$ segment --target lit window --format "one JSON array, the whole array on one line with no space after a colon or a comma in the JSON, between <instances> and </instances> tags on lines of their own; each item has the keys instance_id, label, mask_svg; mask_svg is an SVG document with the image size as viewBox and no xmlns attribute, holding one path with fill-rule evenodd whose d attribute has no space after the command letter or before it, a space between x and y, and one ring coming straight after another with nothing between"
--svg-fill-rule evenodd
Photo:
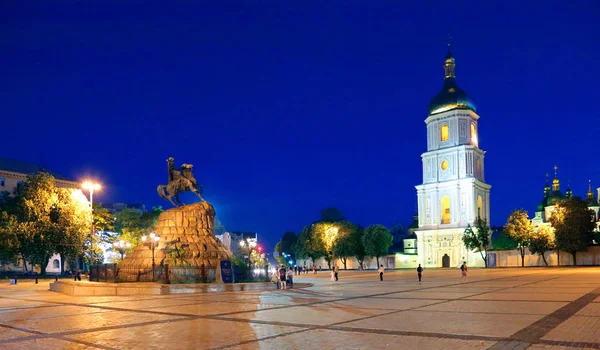
<instances>
[{"instance_id":1,"label":"lit window","mask_svg":"<svg viewBox=\"0 0 600 350\"><path fill-rule=\"evenodd\" d=\"M442 125L440 129L440 133L441 141L447 141L448 139L448 125Z\"/></svg>"},{"instance_id":2,"label":"lit window","mask_svg":"<svg viewBox=\"0 0 600 350\"><path fill-rule=\"evenodd\" d=\"M477 132L476 128L475 123L471 123L471 141L473 145L478 146L478 141Z\"/></svg>"},{"instance_id":3,"label":"lit window","mask_svg":"<svg viewBox=\"0 0 600 350\"><path fill-rule=\"evenodd\" d=\"M482 209L483 205L482 198L481 196L478 196L477 203L478 213L478 218L481 218L482 214Z\"/></svg>"},{"instance_id":4,"label":"lit window","mask_svg":"<svg viewBox=\"0 0 600 350\"><path fill-rule=\"evenodd\" d=\"M441 169L445 171L446 170L448 169L448 163L445 159L441 164Z\"/></svg>"},{"instance_id":5,"label":"lit window","mask_svg":"<svg viewBox=\"0 0 600 350\"><path fill-rule=\"evenodd\" d=\"M58 259L54 259L53 262L53 268L58 269L56 268L60 268L60 263Z\"/></svg>"},{"instance_id":6,"label":"lit window","mask_svg":"<svg viewBox=\"0 0 600 350\"><path fill-rule=\"evenodd\" d=\"M441 212L442 218L441 223L444 224L449 224L451 219L450 212L450 200L449 196L443 196L441 200Z\"/></svg>"}]
</instances>

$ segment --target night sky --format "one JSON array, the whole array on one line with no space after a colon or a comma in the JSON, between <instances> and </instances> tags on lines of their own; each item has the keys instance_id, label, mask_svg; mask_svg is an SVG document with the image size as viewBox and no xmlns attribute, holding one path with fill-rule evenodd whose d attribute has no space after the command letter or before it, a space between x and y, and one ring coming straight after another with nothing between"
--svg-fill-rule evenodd
<instances>
[{"instance_id":1,"label":"night sky","mask_svg":"<svg viewBox=\"0 0 600 350\"><path fill-rule=\"evenodd\" d=\"M512 209L523 207L532 213L543 196L545 177L558 164L563 193L569 178L575 195L585 195L590 178L595 188L600 186L598 160L600 56L599 1L584 1L383 1L347 1L345 5L283 5L278 2L241 2L164 5L107 5L105 1L62 1L63 5L10 1L0 2L0 110L4 121L1 156L35 162L78 180L91 176L105 187L95 198L105 202L124 201L172 207L156 195L156 186L167 182L166 158L172 154L177 164L192 163L206 199L214 205L227 230L257 231L270 248L286 230L297 231L318 218L320 208L338 206L349 219L362 225L410 223L415 208L416 186L422 180L420 154L426 151L425 121L429 101L442 87L447 34L451 34L458 83L478 106L480 146L486 153L486 181L491 184L491 224L503 224Z\"/></svg>"}]
</instances>

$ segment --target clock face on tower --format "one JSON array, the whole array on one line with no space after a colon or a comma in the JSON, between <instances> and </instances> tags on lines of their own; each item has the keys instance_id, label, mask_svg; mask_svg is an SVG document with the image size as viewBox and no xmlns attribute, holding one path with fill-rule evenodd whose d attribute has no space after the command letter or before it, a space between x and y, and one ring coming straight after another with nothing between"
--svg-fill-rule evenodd
<instances>
[{"instance_id":1,"label":"clock face on tower","mask_svg":"<svg viewBox=\"0 0 600 350\"><path fill-rule=\"evenodd\" d=\"M442 161L441 165L441 169L444 171L448 169L448 165L449 166L447 161L445 160L443 161Z\"/></svg>"}]
</instances>

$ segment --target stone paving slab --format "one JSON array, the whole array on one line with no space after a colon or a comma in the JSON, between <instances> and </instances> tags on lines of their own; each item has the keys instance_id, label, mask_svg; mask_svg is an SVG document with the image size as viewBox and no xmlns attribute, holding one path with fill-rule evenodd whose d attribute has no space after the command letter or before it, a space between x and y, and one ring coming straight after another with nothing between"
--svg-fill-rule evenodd
<instances>
[{"instance_id":1,"label":"stone paving slab","mask_svg":"<svg viewBox=\"0 0 600 350\"><path fill-rule=\"evenodd\" d=\"M579 293L573 293L549 294L527 293L520 293L498 292L493 292L485 294L469 297L469 299L475 299L496 300L500 301L502 300L525 301L529 300L544 301L563 301L567 302L576 300L578 298L583 294Z\"/></svg>"},{"instance_id":2,"label":"stone paving slab","mask_svg":"<svg viewBox=\"0 0 600 350\"><path fill-rule=\"evenodd\" d=\"M36 339L32 340L28 340L16 342L5 346L6 349L15 350L33 350L62 349L69 350L82 349L86 349L95 348L87 344L75 343L75 342L59 339Z\"/></svg>"},{"instance_id":3,"label":"stone paving slab","mask_svg":"<svg viewBox=\"0 0 600 350\"><path fill-rule=\"evenodd\" d=\"M67 336L66 338L87 341L100 345L122 349L161 349L170 348L205 349L218 346L235 345L240 342L248 341L301 331L301 328L273 325L242 323L204 319L197 319L183 322L168 323L123 329L118 328L109 330Z\"/></svg>"},{"instance_id":4,"label":"stone paving slab","mask_svg":"<svg viewBox=\"0 0 600 350\"><path fill-rule=\"evenodd\" d=\"M5 311L0 313L0 318L2 322L34 320L34 319L57 318L67 316L76 316L88 313L97 313L108 312L109 310L97 308L98 309L91 309L87 307L75 306L54 306L40 308L14 309Z\"/></svg>"},{"instance_id":5,"label":"stone paving slab","mask_svg":"<svg viewBox=\"0 0 600 350\"><path fill-rule=\"evenodd\" d=\"M477 335L495 337L506 337L527 326L543 317L542 315L520 315L516 317L512 315L501 314L490 316L485 314L467 313L446 313L422 311L405 311L398 313L376 317L366 320L344 323L343 327L354 328L397 330L428 333L427 332L461 335Z\"/></svg>"},{"instance_id":6,"label":"stone paving slab","mask_svg":"<svg viewBox=\"0 0 600 350\"><path fill-rule=\"evenodd\" d=\"M451 301L444 303L419 308L419 310L428 311L458 312L469 313L481 313L490 315L497 314L528 315L546 315L553 312L567 304L566 302L537 302L533 303L525 301L498 301L494 302L484 301L471 300L463 300Z\"/></svg>"},{"instance_id":7,"label":"stone paving slab","mask_svg":"<svg viewBox=\"0 0 600 350\"><path fill-rule=\"evenodd\" d=\"M62 332L75 330L90 329L109 326L134 324L140 322L157 321L172 320L180 317L174 316L144 314L143 316L136 312L120 311L109 311L105 312L86 313L78 315L65 316L58 318L43 318L5 322L2 318L2 323L11 326L36 331L43 331Z\"/></svg>"},{"instance_id":8,"label":"stone paving slab","mask_svg":"<svg viewBox=\"0 0 600 350\"><path fill-rule=\"evenodd\" d=\"M4 327L0 327L0 340L17 338L26 337L31 335L31 333L19 330Z\"/></svg>"},{"instance_id":9,"label":"stone paving slab","mask_svg":"<svg viewBox=\"0 0 600 350\"><path fill-rule=\"evenodd\" d=\"M318 329L306 332L288 335L273 339L269 339L259 343L261 344L253 343L235 346L229 349L245 350L264 349L339 349L352 350L375 349L428 349L432 350L465 349L484 349L493 343L489 341L429 338L409 336L373 334L369 334L350 332L339 332Z\"/></svg>"},{"instance_id":10,"label":"stone paving slab","mask_svg":"<svg viewBox=\"0 0 600 350\"><path fill-rule=\"evenodd\" d=\"M585 342L596 343L600 343L600 315L597 317L574 316L565 321L555 328L542 338L544 340L552 340Z\"/></svg>"}]
</instances>

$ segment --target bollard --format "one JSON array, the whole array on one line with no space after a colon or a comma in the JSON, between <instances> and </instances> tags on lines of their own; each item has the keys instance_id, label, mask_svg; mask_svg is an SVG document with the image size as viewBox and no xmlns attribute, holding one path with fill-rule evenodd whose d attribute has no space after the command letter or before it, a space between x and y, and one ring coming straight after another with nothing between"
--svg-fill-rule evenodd
<instances>
[{"instance_id":1,"label":"bollard","mask_svg":"<svg viewBox=\"0 0 600 350\"><path fill-rule=\"evenodd\" d=\"M36 277L35 280L35 284L38 284L38 277Z\"/></svg>"},{"instance_id":2,"label":"bollard","mask_svg":"<svg viewBox=\"0 0 600 350\"><path fill-rule=\"evenodd\" d=\"M56 274L55 278L55 282L59 281L58 280L58 276Z\"/></svg>"},{"instance_id":3,"label":"bollard","mask_svg":"<svg viewBox=\"0 0 600 350\"><path fill-rule=\"evenodd\" d=\"M74 281L77 281L77 277L75 273L74 276Z\"/></svg>"},{"instance_id":4,"label":"bollard","mask_svg":"<svg viewBox=\"0 0 600 350\"><path fill-rule=\"evenodd\" d=\"M16 275L14 279L15 281L15 285L16 285L18 281L16 280L18 280Z\"/></svg>"}]
</instances>

